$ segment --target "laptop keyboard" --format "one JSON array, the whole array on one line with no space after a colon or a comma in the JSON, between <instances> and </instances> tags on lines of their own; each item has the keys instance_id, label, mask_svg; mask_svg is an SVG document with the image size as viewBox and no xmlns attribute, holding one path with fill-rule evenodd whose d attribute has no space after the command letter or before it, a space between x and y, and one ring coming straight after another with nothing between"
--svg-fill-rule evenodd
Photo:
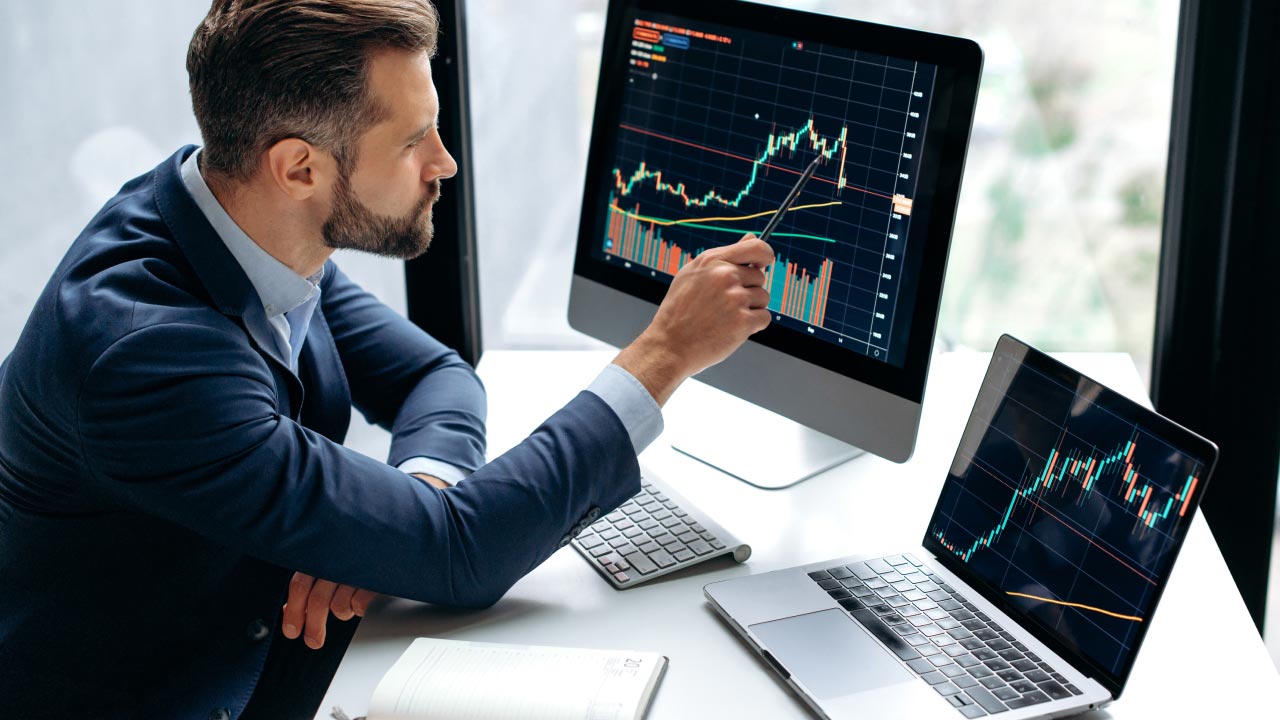
<instances>
[{"instance_id":1,"label":"laptop keyboard","mask_svg":"<svg viewBox=\"0 0 1280 720\"><path fill-rule=\"evenodd\" d=\"M1083 694L1075 686L912 555L902 554L810 572L809 576L860 623L968 719Z\"/></svg>"},{"instance_id":2,"label":"laptop keyboard","mask_svg":"<svg viewBox=\"0 0 1280 720\"><path fill-rule=\"evenodd\" d=\"M731 554L737 562L743 562L749 557L751 550L695 507L653 478L644 477L641 484L641 491L617 509L596 521L572 542L574 548L616 588L623 589L724 554Z\"/></svg>"}]
</instances>

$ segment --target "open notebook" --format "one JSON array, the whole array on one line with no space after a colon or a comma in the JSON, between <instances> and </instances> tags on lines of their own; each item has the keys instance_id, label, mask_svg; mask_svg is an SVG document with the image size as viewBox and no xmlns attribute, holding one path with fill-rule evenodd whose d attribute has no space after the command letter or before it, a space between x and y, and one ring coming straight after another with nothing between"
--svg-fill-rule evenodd
<instances>
[{"instance_id":1,"label":"open notebook","mask_svg":"<svg viewBox=\"0 0 1280 720\"><path fill-rule=\"evenodd\" d=\"M486 643L417 638L379 682L369 705L368 720L536 720L627 720L643 718L667 664L667 658L652 652L616 651Z\"/></svg>"}]
</instances>

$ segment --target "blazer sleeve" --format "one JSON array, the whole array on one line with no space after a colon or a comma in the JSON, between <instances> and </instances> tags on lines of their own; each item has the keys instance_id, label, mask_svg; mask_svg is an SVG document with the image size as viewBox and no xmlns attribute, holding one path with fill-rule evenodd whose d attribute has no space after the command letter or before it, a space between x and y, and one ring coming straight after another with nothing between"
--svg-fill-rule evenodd
<instances>
[{"instance_id":1,"label":"blazer sleeve","mask_svg":"<svg viewBox=\"0 0 1280 720\"><path fill-rule=\"evenodd\" d=\"M471 472L484 463L486 403L484 388L473 370L459 355L358 286L331 262L327 263L322 294L322 312L333 336L352 394L353 404L369 421L392 432L392 444L388 463L395 466L416 455L438 459Z\"/></svg>"},{"instance_id":2,"label":"blazer sleeve","mask_svg":"<svg viewBox=\"0 0 1280 720\"><path fill-rule=\"evenodd\" d=\"M205 537L283 567L386 594L429 602L478 607L494 603L512 584L556 550L593 507L607 513L639 490L639 469L626 432L612 410L594 394L582 392L514 449L474 473L467 483L443 491L330 441L276 413L270 373L261 359L246 348L237 327L169 324L138 329L116 341L94 361L77 400L77 424L87 476L98 490L118 498L125 508L181 525Z\"/></svg>"}]
</instances>

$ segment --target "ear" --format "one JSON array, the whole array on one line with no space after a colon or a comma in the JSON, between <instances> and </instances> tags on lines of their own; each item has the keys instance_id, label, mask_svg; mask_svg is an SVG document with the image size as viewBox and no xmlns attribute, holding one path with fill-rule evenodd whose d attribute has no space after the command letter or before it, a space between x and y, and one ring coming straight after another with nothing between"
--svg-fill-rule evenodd
<instances>
[{"instance_id":1,"label":"ear","mask_svg":"<svg viewBox=\"0 0 1280 720\"><path fill-rule=\"evenodd\" d=\"M284 194L295 200L305 200L314 196L321 187L330 183L336 172L336 163L330 154L299 138L286 138L277 142L268 149L266 159L269 177Z\"/></svg>"}]
</instances>

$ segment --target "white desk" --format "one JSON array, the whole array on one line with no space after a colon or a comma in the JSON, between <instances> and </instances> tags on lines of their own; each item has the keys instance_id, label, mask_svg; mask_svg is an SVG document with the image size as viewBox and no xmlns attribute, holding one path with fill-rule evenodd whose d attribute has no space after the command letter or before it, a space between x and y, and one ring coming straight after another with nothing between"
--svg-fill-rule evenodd
<instances>
[{"instance_id":1,"label":"white desk","mask_svg":"<svg viewBox=\"0 0 1280 720\"><path fill-rule=\"evenodd\" d=\"M415 636L427 636L484 641L660 651L672 661L649 714L650 718L807 718L812 716L778 679L718 618L703 600L702 586L711 581L857 553L900 551L918 546L989 359L987 354L953 353L934 358L915 456L902 466L866 455L783 491L758 490L675 452L661 438L641 456L641 462L753 548L752 558L743 566L721 558L622 592L613 589L569 546L520 581L496 606L484 611L460 611L396 599L375 606L360 627L324 701L320 718L336 703L353 716L364 712L376 683ZM1280 694L1280 680L1203 519L1196 516L1122 700L1088 717L1244 717L1265 715ZM490 395L489 433L491 458L511 447L588 383L613 355L609 352L490 351L478 367ZM1058 357L1119 391L1145 401L1145 391L1128 355L1069 354ZM669 414L681 411L679 391L666 408Z\"/></svg>"}]
</instances>

